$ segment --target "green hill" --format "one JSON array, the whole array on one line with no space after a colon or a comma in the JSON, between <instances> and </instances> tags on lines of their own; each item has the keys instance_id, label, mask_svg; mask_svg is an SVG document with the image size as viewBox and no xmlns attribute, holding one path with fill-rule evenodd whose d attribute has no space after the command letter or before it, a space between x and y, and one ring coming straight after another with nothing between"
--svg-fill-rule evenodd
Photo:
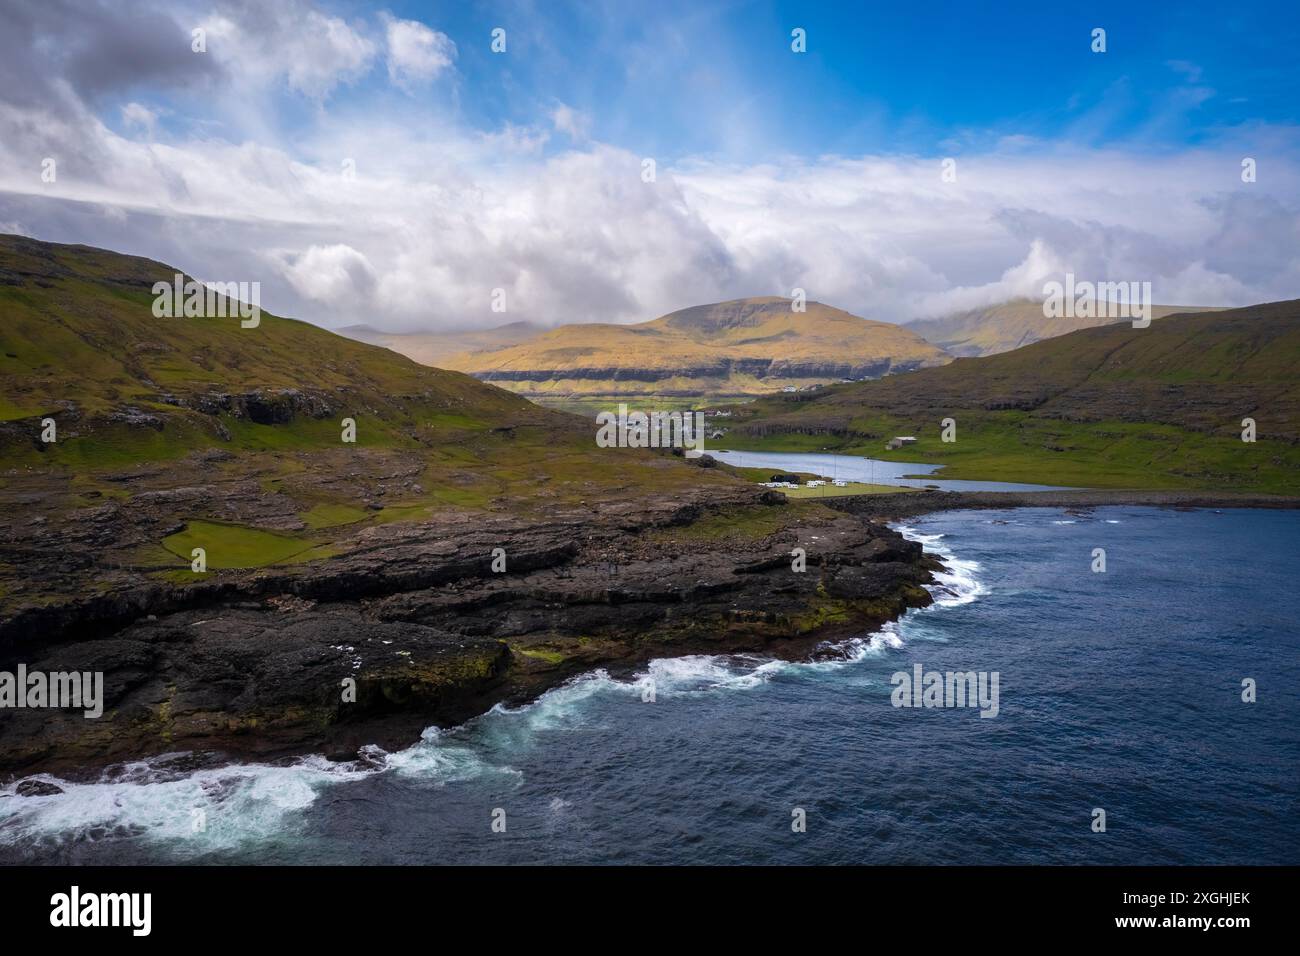
<instances>
[{"instance_id":1,"label":"green hill","mask_svg":"<svg viewBox=\"0 0 1300 956\"><path fill-rule=\"evenodd\" d=\"M634 325L589 324L561 326L512 346L474 351L448 358L445 365L540 400L583 398L588 400L651 396L670 399L759 395L849 379L865 379L947 362L947 354L901 326L869 320L817 302L808 302L806 312L792 312L790 299L760 297L692 307Z\"/></svg>"},{"instance_id":2,"label":"green hill","mask_svg":"<svg viewBox=\"0 0 1300 956\"><path fill-rule=\"evenodd\" d=\"M1225 311L1159 319L1143 330L1124 324L1085 329L994 356L958 359L946 366L882 380L834 387L814 394L772 397L734 408L726 439L714 443L745 449L819 450L833 448L885 459L943 464L943 477L1102 487L1229 489L1296 494L1300 492L1300 299ZM888 452L883 445L894 435L915 435L919 443ZM1241 441L1243 418L1257 421L1257 443ZM957 442L941 441L941 420L955 418Z\"/></svg>"},{"instance_id":3,"label":"green hill","mask_svg":"<svg viewBox=\"0 0 1300 956\"><path fill-rule=\"evenodd\" d=\"M9 236L0 237L0 377L3 386L0 419L7 461L89 467L174 458L197 448L236 446L245 450L338 447L341 418L355 418L366 446L413 447L442 431L541 420L526 402L457 373L423 367L384 350L361 345L306 323L263 313L257 328L241 328L238 318L155 318L152 310L154 282L171 281L178 270L150 261L81 246L62 246ZM58 441L50 445L34 440L45 415L58 422Z\"/></svg>"}]
</instances>

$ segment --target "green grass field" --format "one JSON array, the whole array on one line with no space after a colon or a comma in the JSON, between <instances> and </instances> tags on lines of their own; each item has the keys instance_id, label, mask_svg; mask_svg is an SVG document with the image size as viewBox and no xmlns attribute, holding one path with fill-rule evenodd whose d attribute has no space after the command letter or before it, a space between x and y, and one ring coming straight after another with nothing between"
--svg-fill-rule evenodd
<instances>
[{"instance_id":1,"label":"green grass field","mask_svg":"<svg viewBox=\"0 0 1300 956\"><path fill-rule=\"evenodd\" d=\"M778 489L790 499L813 499L915 492L917 489L903 486L860 483L852 483L844 487L837 487L826 485L810 488L805 486L793 489Z\"/></svg>"},{"instance_id":2,"label":"green grass field","mask_svg":"<svg viewBox=\"0 0 1300 956\"><path fill-rule=\"evenodd\" d=\"M836 439L831 436L790 433L760 437L729 433L727 442L735 451L828 452L943 466L930 478L999 481L1093 488L1169 490L1225 489L1282 494L1297 494L1296 476L1300 471L1300 447L1268 440L1249 444L1237 439L1194 432L1171 425L1109 421L1080 423L1034 417L1024 412L956 412L956 442L943 443L938 420L928 429L913 422L882 416L855 416L850 427L856 431L880 435L913 434L918 443L887 451L884 439Z\"/></svg>"},{"instance_id":3,"label":"green grass field","mask_svg":"<svg viewBox=\"0 0 1300 956\"><path fill-rule=\"evenodd\" d=\"M184 529L163 539L162 544L165 550L189 562L194 548L204 548L208 569L254 568L294 561L312 560L327 556L329 549L314 541L238 525L199 520L187 522Z\"/></svg>"}]
</instances>

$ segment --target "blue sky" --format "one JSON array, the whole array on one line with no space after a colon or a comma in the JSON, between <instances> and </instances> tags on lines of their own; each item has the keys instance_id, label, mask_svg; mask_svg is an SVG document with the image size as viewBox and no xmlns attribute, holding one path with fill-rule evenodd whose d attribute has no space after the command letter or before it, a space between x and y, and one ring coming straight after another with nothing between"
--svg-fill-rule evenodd
<instances>
[{"instance_id":1,"label":"blue sky","mask_svg":"<svg viewBox=\"0 0 1300 956\"><path fill-rule=\"evenodd\" d=\"M363 3L341 0L93 0L76 3L0 2L0 230L96 244L170 261L207 279L262 281L266 307L334 326L361 320L394 329L496 324L506 320L634 322L698 302L805 289L809 297L896 322L1026 295L1068 270L1095 280L1152 281L1159 301L1229 305L1300 295L1299 14L1283 3L1029 4L693 2ZM497 287L509 292L510 316L485 307ZM506 29L506 54L490 51L493 28ZM806 30L807 53L791 52L792 29ZM939 163L955 158L959 177L941 182ZM194 27L207 31L206 52L189 48ZM58 160L57 182L40 178L42 161ZM1106 53L1091 52L1096 27L1106 29ZM644 159L657 162L657 180L642 181ZM1258 179L1242 179L1245 161L1258 164Z\"/></svg>"},{"instance_id":2,"label":"blue sky","mask_svg":"<svg viewBox=\"0 0 1300 956\"><path fill-rule=\"evenodd\" d=\"M472 128L533 124L558 101L583 112L592 138L670 160L692 155L755 162L786 154L941 153L986 145L999 137L1064 138L1081 145L1133 144L1157 150L1198 144L1248 124L1296 124L1300 90L1300 17L1293 4L1125 3L1105 4L735 3L394 3L383 6L395 16L427 23L457 44L456 77L416 99L392 88L380 67L338 88L329 100L332 112L379 109L412 118L450 115ZM287 93L278 103L285 127L314 122L313 104ZM376 6L336 2L327 7L345 19L364 20ZM489 33L498 25L507 30L507 56L489 52ZM806 29L808 52L792 56L790 30ZM1091 52L1091 30L1107 30L1105 55Z\"/></svg>"}]
</instances>

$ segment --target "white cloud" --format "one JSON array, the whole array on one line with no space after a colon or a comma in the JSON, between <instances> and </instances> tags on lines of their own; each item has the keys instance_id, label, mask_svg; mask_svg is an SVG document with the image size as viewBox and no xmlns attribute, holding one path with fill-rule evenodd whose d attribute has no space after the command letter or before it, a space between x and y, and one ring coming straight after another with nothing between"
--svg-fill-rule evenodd
<instances>
[{"instance_id":1,"label":"white cloud","mask_svg":"<svg viewBox=\"0 0 1300 956\"><path fill-rule=\"evenodd\" d=\"M256 87L281 78L292 91L323 101L338 85L356 80L368 70L378 50L375 43L343 19L323 13L298 0L242 9L238 18L233 12L212 14L200 24L208 33L208 54L226 69L237 86Z\"/></svg>"},{"instance_id":2,"label":"white cloud","mask_svg":"<svg viewBox=\"0 0 1300 956\"><path fill-rule=\"evenodd\" d=\"M590 124L589 118L583 113L561 102L557 104L550 114L553 127L558 131L567 134L571 139L578 140L585 138Z\"/></svg>"},{"instance_id":3,"label":"white cloud","mask_svg":"<svg viewBox=\"0 0 1300 956\"><path fill-rule=\"evenodd\" d=\"M1200 81L1203 71L1199 65L1185 60L1174 59L1166 61L1166 66L1185 77L1189 83L1197 83Z\"/></svg>"},{"instance_id":4,"label":"white cloud","mask_svg":"<svg viewBox=\"0 0 1300 956\"><path fill-rule=\"evenodd\" d=\"M451 66L457 54L456 44L445 34L436 31L417 21L397 19L385 13L383 17L386 33L388 74L393 83L407 89L416 83L431 80Z\"/></svg>"},{"instance_id":5,"label":"white cloud","mask_svg":"<svg viewBox=\"0 0 1300 956\"><path fill-rule=\"evenodd\" d=\"M121 113L134 135L117 135L58 78L43 77L40 97L0 96L0 218L43 238L96 244L156 258L218 281L261 280L265 308L334 326L362 321L394 329L488 325L511 321L638 321L698 302L807 289L808 296L875 318L903 320L1035 293L1046 279L1066 271L1095 280L1151 280L1156 300L1181 304L1241 304L1300 295L1300 165L1294 129L1234 130L1216 145L1161 153L1092 149L1009 136L983 151L957 151L957 182L944 183L938 156L793 157L778 163L741 165L699 159L661 160L656 183L643 183L640 155L590 139L587 116L560 102L534 125L510 125L486 134L441 113L421 114L419 123L380 112L320 109L285 133L268 90L286 87L319 99L366 69L382 46L398 76L415 80L439 55L406 20L347 23L298 2L267 9L260 5L224 6L210 17L209 54L222 65L207 80L205 125L171 129L178 117L128 102ZM1259 160L1259 182L1240 182L1241 156ZM58 182L41 181L40 159L58 158ZM507 314L490 311L494 288L507 290ZM342 158L355 159L356 179L341 176ZM386 26L382 42L366 36L379 22Z\"/></svg>"},{"instance_id":6,"label":"white cloud","mask_svg":"<svg viewBox=\"0 0 1300 956\"><path fill-rule=\"evenodd\" d=\"M158 118L157 113L138 103L132 102L121 107L121 113L124 124L130 127L138 128L152 138L155 134L155 128Z\"/></svg>"},{"instance_id":7,"label":"white cloud","mask_svg":"<svg viewBox=\"0 0 1300 956\"><path fill-rule=\"evenodd\" d=\"M393 329L498 324L503 321L639 321L689 304L805 288L809 296L871 317L899 321L1036 293L1046 279L1067 271L1092 279L1152 281L1157 300L1185 304L1237 304L1296 296L1300 265L1296 163L1279 150L1268 158L1270 184L1240 184L1236 154L1209 150L1161 158L1157 175L1149 156L1065 149L1015 150L959 159L957 183L941 182L939 157L825 158L747 167L698 161L660 167L656 183L642 182L640 156L596 142L550 158L529 149L503 150L502 139L438 130L428 135L388 126L338 132L355 151L357 178L344 181L336 161L308 164L275 147L204 140L166 145L127 141L100 124L76 128L94 162L96 182L61 173L58 184L43 184L9 147L34 126L0 112L0 188L14 194L62 197L161 218L170 225L141 238L124 226L112 247L152 254L210 277L262 279L265 307L334 325L364 320ZM6 203L0 196L0 215L40 231L42 219L67 222L76 210ZM350 155L338 141L304 143L321 156ZM508 314L489 309L493 288L507 289Z\"/></svg>"},{"instance_id":8,"label":"white cloud","mask_svg":"<svg viewBox=\"0 0 1300 956\"><path fill-rule=\"evenodd\" d=\"M286 256L283 265L284 273L294 288L306 299L335 306L352 307L366 303L375 289L375 271L365 255L342 243L326 246L312 245L302 254Z\"/></svg>"},{"instance_id":9,"label":"white cloud","mask_svg":"<svg viewBox=\"0 0 1300 956\"><path fill-rule=\"evenodd\" d=\"M1033 151L995 152L959 160L957 183L941 183L938 158L794 161L782 167L739 168L697 164L678 175L693 210L714 227L743 272L765 274L807 289L814 296L871 316L895 320L950 311L1040 292L1043 281L1067 271L1095 279L1151 281L1158 300L1194 304L1215 291L1214 304L1238 304L1298 294L1287 276L1300 257L1289 235L1294 234L1300 169L1287 159L1271 189L1253 192L1237 177L1238 157L1228 150L1204 150L1157 157L1114 151L1046 147ZM1245 248L1268 247L1277 259L1246 282L1232 283L1226 276L1245 275L1258 255L1245 259ZM1230 242L1221 238L1226 228L1238 235L1247 219L1256 234Z\"/></svg>"}]
</instances>

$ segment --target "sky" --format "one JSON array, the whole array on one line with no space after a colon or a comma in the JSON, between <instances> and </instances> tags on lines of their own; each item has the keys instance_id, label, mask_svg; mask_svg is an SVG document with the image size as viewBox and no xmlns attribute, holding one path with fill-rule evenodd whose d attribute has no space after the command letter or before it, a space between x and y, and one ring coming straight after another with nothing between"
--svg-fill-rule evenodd
<instances>
[{"instance_id":1,"label":"sky","mask_svg":"<svg viewBox=\"0 0 1300 956\"><path fill-rule=\"evenodd\" d=\"M868 317L899 322L1036 295L1048 280L1148 281L1161 304L1233 305L1300 297L1300 15L1294 3L959 4L718 2L399 2L381 5L325 0L0 0L0 231L154 257L207 281L259 281L263 308L333 328L360 323L391 331L485 327L511 322L635 322L695 304L753 295L805 295Z\"/></svg>"}]
</instances>

